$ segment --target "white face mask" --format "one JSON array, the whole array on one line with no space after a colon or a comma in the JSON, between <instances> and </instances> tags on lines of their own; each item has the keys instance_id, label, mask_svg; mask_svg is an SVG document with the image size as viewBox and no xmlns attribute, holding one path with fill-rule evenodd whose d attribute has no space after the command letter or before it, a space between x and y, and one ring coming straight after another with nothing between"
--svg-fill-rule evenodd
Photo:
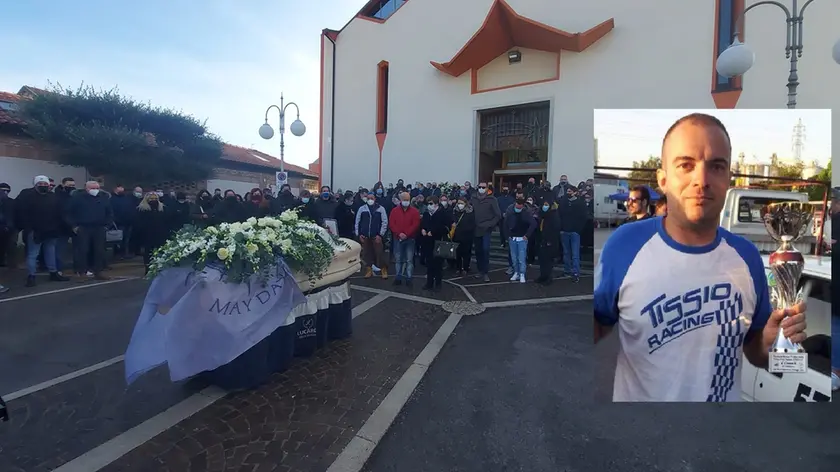
<instances>
[{"instance_id":1,"label":"white face mask","mask_svg":"<svg viewBox=\"0 0 840 472\"><path fill-rule=\"evenodd\" d=\"M457 207L460 210L464 210L465 206L465 204L458 204Z\"/></svg>"},{"instance_id":2,"label":"white face mask","mask_svg":"<svg viewBox=\"0 0 840 472\"><path fill-rule=\"evenodd\" d=\"M402 207L408 207L410 205L410 201L401 201L400 203Z\"/></svg>"},{"instance_id":3,"label":"white face mask","mask_svg":"<svg viewBox=\"0 0 840 472\"><path fill-rule=\"evenodd\" d=\"M369 206L373 206L375 203L375 199L368 199L367 203Z\"/></svg>"},{"instance_id":4,"label":"white face mask","mask_svg":"<svg viewBox=\"0 0 840 472\"><path fill-rule=\"evenodd\" d=\"M437 205L433 205L435 204L431 205L430 205L427 207L429 212L432 213L434 213L437 209Z\"/></svg>"},{"instance_id":5,"label":"white face mask","mask_svg":"<svg viewBox=\"0 0 840 472\"><path fill-rule=\"evenodd\" d=\"M98 195L99 191L99 189L91 189L87 192L92 196L96 197Z\"/></svg>"},{"instance_id":6,"label":"white face mask","mask_svg":"<svg viewBox=\"0 0 840 472\"><path fill-rule=\"evenodd\" d=\"M448 201L441 201L440 203L443 207L447 207L449 203Z\"/></svg>"},{"instance_id":7,"label":"white face mask","mask_svg":"<svg viewBox=\"0 0 840 472\"><path fill-rule=\"evenodd\" d=\"M134 192L133 195L138 198L142 198L142 193L140 192Z\"/></svg>"},{"instance_id":8,"label":"white face mask","mask_svg":"<svg viewBox=\"0 0 840 472\"><path fill-rule=\"evenodd\" d=\"M485 189L487 188L479 188L478 190L479 194L485 194L487 190Z\"/></svg>"}]
</instances>

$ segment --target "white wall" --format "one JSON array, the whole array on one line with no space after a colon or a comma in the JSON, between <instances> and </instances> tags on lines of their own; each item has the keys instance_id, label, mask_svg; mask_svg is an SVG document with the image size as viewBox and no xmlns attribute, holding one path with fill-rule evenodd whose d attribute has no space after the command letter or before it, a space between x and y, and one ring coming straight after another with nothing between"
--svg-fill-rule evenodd
<instances>
[{"instance_id":1,"label":"white wall","mask_svg":"<svg viewBox=\"0 0 840 472\"><path fill-rule=\"evenodd\" d=\"M334 187L351 188L376 181L379 154L375 138L376 66L382 59L390 62L389 113L388 134L383 153L383 181L476 180L476 110L551 99L552 131L548 177L553 183L565 172L573 182L591 177L593 162L593 108L714 108L711 92L715 14L714 0L686 0L666 2L661 0L556 0L509 0L509 4L520 14L570 32L582 32L610 18L615 18L615 29L583 53L561 53L560 81L471 95L469 71L456 79L437 71L428 61L446 62L451 59L482 24L493 0L426 0L407 3L383 24L355 19L340 34L337 42L336 127L324 134L324 176L329 176L329 139L336 141ZM744 79L744 91L737 105L742 108L785 108L788 64L784 56L784 21L781 12L761 6L747 13L746 40L756 54L756 64ZM831 23L840 17L840 1L818 1L808 8L805 31L805 51L800 63L799 108L840 108L840 94L836 94L840 68L831 58L831 48L840 33ZM332 57L325 53L324 127L330 123L330 71ZM840 128L834 127L834 142L840 142Z\"/></svg>"},{"instance_id":2,"label":"white wall","mask_svg":"<svg viewBox=\"0 0 840 472\"><path fill-rule=\"evenodd\" d=\"M0 182L8 183L12 189L11 196L15 198L22 189L32 187L34 177L38 175L45 175L55 180L56 185L60 184L61 180L66 177L71 177L75 179L78 186L82 186L87 178L87 173L84 168L59 165L53 162L38 160L0 156Z\"/></svg>"}]
</instances>

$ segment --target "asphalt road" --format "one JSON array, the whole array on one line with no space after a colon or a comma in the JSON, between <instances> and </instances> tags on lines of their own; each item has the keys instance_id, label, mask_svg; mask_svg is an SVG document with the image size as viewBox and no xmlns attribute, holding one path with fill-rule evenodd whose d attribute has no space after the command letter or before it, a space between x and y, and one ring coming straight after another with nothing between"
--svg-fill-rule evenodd
<instances>
[{"instance_id":1,"label":"asphalt road","mask_svg":"<svg viewBox=\"0 0 840 472\"><path fill-rule=\"evenodd\" d=\"M548 472L633 471L761 472L781 470L836 471L840 460L839 404L745 404L723 405L699 404L611 404L594 393L610 381L596 364L615 361L610 346L596 352L591 342L591 309L588 303L535 306L526 311L516 308L491 309L479 316L464 318L365 467L368 472L401 471L493 472L498 471Z\"/></svg>"}]
</instances>

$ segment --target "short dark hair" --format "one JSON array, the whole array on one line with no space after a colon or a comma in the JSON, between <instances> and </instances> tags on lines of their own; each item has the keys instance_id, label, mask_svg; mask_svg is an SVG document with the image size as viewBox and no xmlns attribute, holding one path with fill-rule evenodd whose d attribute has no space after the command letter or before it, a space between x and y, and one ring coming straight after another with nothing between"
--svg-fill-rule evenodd
<instances>
[{"instance_id":1,"label":"short dark hair","mask_svg":"<svg viewBox=\"0 0 840 472\"><path fill-rule=\"evenodd\" d=\"M660 195L656 203L656 208L658 209L666 206L667 204L667 199L666 195L662 194L663 195Z\"/></svg>"},{"instance_id":2,"label":"short dark hair","mask_svg":"<svg viewBox=\"0 0 840 472\"><path fill-rule=\"evenodd\" d=\"M693 113L682 117L673 123L666 132L662 142L662 146L663 150L667 140L674 131L682 124L687 123L719 128L724 133L731 148L731 138L724 124L717 118L711 115L702 113ZM664 161L662 161L660 165L664 165Z\"/></svg>"},{"instance_id":3,"label":"short dark hair","mask_svg":"<svg viewBox=\"0 0 840 472\"><path fill-rule=\"evenodd\" d=\"M519 205L524 205L526 203L525 199L521 198L517 198L515 203Z\"/></svg>"},{"instance_id":4,"label":"short dark hair","mask_svg":"<svg viewBox=\"0 0 840 472\"><path fill-rule=\"evenodd\" d=\"M428 204L438 204L439 202L439 198L436 196L432 195L423 200Z\"/></svg>"},{"instance_id":5,"label":"short dark hair","mask_svg":"<svg viewBox=\"0 0 840 472\"><path fill-rule=\"evenodd\" d=\"M629 192L639 192L641 195L642 200L646 201L646 202L650 203L650 199L651 197L650 192L646 186L642 185L638 185L631 188Z\"/></svg>"},{"instance_id":6,"label":"short dark hair","mask_svg":"<svg viewBox=\"0 0 840 472\"><path fill-rule=\"evenodd\" d=\"M62 185L69 181L74 181L75 183L75 179L72 177L64 177L61 182L62 182Z\"/></svg>"}]
</instances>

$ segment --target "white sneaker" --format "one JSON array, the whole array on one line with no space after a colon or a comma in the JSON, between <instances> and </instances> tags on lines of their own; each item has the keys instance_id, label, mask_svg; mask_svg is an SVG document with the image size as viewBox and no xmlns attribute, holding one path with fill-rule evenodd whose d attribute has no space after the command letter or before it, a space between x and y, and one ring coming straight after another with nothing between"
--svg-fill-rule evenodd
<instances>
[{"instance_id":1,"label":"white sneaker","mask_svg":"<svg viewBox=\"0 0 840 472\"><path fill-rule=\"evenodd\" d=\"M515 281L519 279L519 275L518 273L514 273L510 279L511 282Z\"/></svg>"},{"instance_id":2,"label":"white sneaker","mask_svg":"<svg viewBox=\"0 0 840 472\"><path fill-rule=\"evenodd\" d=\"M86 274L87 277L93 277L94 275L91 271L87 271Z\"/></svg>"},{"instance_id":3,"label":"white sneaker","mask_svg":"<svg viewBox=\"0 0 840 472\"><path fill-rule=\"evenodd\" d=\"M519 281L521 283L526 283L526 279L525 274L520 274Z\"/></svg>"}]
</instances>

